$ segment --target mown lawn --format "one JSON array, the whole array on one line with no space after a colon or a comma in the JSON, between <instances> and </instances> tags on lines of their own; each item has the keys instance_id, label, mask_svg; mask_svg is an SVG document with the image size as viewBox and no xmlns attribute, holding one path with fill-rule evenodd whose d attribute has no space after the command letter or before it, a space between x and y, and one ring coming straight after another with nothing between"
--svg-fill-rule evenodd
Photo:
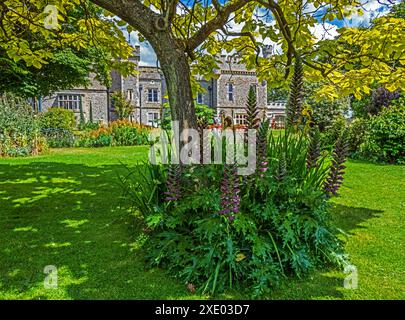
<instances>
[{"instance_id":1,"label":"mown lawn","mask_svg":"<svg viewBox=\"0 0 405 320\"><path fill-rule=\"evenodd\" d=\"M148 270L144 268L142 253L148 248L139 248L142 237L132 226L120 199L121 192L117 176L125 172L122 163L131 166L147 158L147 149L143 147L119 147L115 148L51 150L50 154L32 158L0 159L0 299L200 299L205 297L191 295L182 284L160 269ZM334 199L333 217L336 223L346 234L346 250L358 270L359 286L355 291L343 288L344 273L333 271L317 271L305 279L289 281L269 297L275 299L405 299L405 193L404 189L405 167L380 165L350 161L348 165L346 179L339 198ZM58 289L44 289L44 268L47 264L58 267ZM218 298L249 298L238 293L231 292Z\"/></svg>"}]
</instances>

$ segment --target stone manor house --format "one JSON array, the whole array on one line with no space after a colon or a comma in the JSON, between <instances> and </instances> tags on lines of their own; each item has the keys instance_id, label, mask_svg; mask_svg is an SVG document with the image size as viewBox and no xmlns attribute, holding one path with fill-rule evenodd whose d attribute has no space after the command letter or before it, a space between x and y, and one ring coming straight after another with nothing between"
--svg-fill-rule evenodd
<instances>
[{"instance_id":1,"label":"stone manor house","mask_svg":"<svg viewBox=\"0 0 405 320\"><path fill-rule=\"evenodd\" d=\"M112 85L110 89L102 85L90 75L91 84L87 87L82 87L56 92L51 96L42 98L39 104L39 110L45 111L52 107L61 107L74 111L78 120L81 107L86 120L100 121L106 123L116 118L110 93L121 92L135 105L135 112L130 116L131 120L150 125L155 125L162 115L162 106L165 102L166 88L165 82L162 72L156 67L140 66L140 47L136 45L132 59L135 64L137 71L136 75L125 78L116 72L112 72ZM244 109L249 89L252 86L257 95L257 104L263 115L267 116L273 124L277 123L282 125L285 114L285 101L279 101L267 102L267 85L266 81L259 82L254 71L247 70L244 65L238 63L237 58L222 57L219 69L214 71L219 75L216 79L205 80L199 79L201 86L205 88L205 92L198 93L196 99L197 103L206 105L214 109L219 119L223 116L232 118L235 124L243 124L245 120L245 113Z\"/></svg>"}]
</instances>

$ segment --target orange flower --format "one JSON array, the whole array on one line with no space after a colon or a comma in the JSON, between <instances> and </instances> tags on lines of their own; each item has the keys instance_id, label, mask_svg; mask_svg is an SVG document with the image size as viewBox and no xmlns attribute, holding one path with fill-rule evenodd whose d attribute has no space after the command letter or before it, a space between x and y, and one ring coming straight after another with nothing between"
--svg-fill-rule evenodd
<instances>
[{"instance_id":1,"label":"orange flower","mask_svg":"<svg viewBox=\"0 0 405 320\"><path fill-rule=\"evenodd\" d=\"M208 127L206 128L211 129L222 129L222 125L218 124L211 124L213 125L208 125Z\"/></svg>"},{"instance_id":2,"label":"orange flower","mask_svg":"<svg viewBox=\"0 0 405 320\"><path fill-rule=\"evenodd\" d=\"M248 129L248 126L243 124L236 124L238 125L234 125L233 128L235 130L244 129Z\"/></svg>"}]
</instances>

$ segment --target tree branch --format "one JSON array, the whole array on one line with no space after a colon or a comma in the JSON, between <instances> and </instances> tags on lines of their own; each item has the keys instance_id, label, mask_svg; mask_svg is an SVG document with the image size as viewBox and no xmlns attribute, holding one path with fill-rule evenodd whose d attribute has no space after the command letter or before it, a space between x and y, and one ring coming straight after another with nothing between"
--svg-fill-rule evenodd
<instances>
[{"instance_id":1,"label":"tree branch","mask_svg":"<svg viewBox=\"0 0 405 320\"><path fill-rule=\"evenodd\" d=\"M113 0L115 1L107 0L90 0L90 1L103 8L118 16L136 29L149 40L157 38L155 36L156 31L155 28L155 23L157 20L162 18L162 16L154 12L143 4L140 0Z\"/></svg>"},{"instance_id":2,"label":"tree branch","mask_svg":"<svg viewBox=\"0 0 405 320\"><path fill-rule=\"evenodd\" d=\"M168 0L167 9L167 13L168 11L167 17L169 24L172 22L176 14L176 10L179 0Z\"/></svg>"},{"instance_id":3,"label":"tree branch","mask_svg":"<svg viewBox=\"0 0 405 320\"><path fill-rule=\"evenodd\" d=\"M256 40L251 32L235 32L227 31L223 26L221 29L224 34L228 36L245 37L249 37L253 44L255 44L255 47L257 47L256 42Z\"/></svg>"},{"instance_id":4,"label":"tree branch","mask_svg":"<svg viewBox=\"0 0 405 320\"><path fill-rule=\"evenodd\" d=\"M283 36L287 43L287 67L292 65L293 56L297 54L296 50L294 46L290 28L288 23L280 6L273 0L268 0L268 3L264 0L257 0L261 5L271 10L283 35ZM285 79L287 79L289 75L289 68L286 68Z\"/></svg>"},{"instance_id":5,"label":"tree branch","mask_svg":"<svg viewBox=\"0 0 405 320\"><path fill-rule=\"evenodd\" d=\"M196 49L201 43L203 43L207 36L218 29L222 28L227 22L231 14L240 9L250 2L253 2L253 0L237 0L233 2L221 7L217 1L214 7L218 7L217 12L218 10L216 17L209 21L205 24L191 37L185 42L188 51Z\"/></svg>"}]
</instances>

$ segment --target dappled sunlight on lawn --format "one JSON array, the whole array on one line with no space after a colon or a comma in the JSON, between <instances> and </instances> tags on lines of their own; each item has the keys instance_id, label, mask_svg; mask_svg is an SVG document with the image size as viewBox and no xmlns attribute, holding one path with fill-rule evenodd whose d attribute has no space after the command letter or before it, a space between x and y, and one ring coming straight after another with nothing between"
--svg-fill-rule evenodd
<instances>
[{"instance_id":1,"label":"dappled sunlight on lawn","mask_svg":"<svg viewBox=\"0 0 405 320\"><path fill-rule=\"evenodd\" d=\"M114 299L161 298L161 288L178 290L182 287L161 272L153 273L145 269L137 241L128 223L128 215L120 209L122 191L119 185L118 174L126 172L120 160L127 164L134 165L146 155L130 158L144 148L123 148L124 156L121 160L118 153L112 156L108 153L101 157L102 151L96 150L97 157L90 153L90 158L64 159L65 155L20 159L0 159L0 199L1 203L0 222L0 298L47 299ZM44 268L47 264L58 267L58 289L44 290ZM63 151L69 157L75 153ZM101 163L95 162L98 157Z\"/></svg>"},{"instance_id":2,"label":"dappled sunlight on lawn","mask_svg":"<svg viewBox=\"0 0 405 320\"><path fill-rule=\"evenodd\" d=\"M70 228L74 228L74 229L78 228L84 224L89 222L89 220L87 219L79 220L67 219L60 222L61 223L66 225L66 227Z\"/></svg>"},{"instance_id":3,"label":"dappled sunlight on lawn","mask_svg":"<svg viewBox=\"0 0 405 320\"><path fill-rule=\"evenodd\" d=\"M119 161L131 166L146 158L145 148L121 148L113 155L113 149L81 150L76 154L75 149L58 151L52 150L50 155L38 158L0 159L0 299L205 299L209 296L193 295L188 292L185 285L172 278L168 272L158 269L148 269L144 262L146 235L138 228L121 199L122 191L119 185L118 174L127 173ZM359 269L359 290L348 290L343 287L344 272L338 271L316 271L301 279L289 279L265 299L328 299L401 298L401 273L404 269L404 258L401 248L404 238L403 193L400 187L404 171L401 167L387 166L349 162L341 197L335 199L331 212L335 224L342 232L340 237L344 241L352 263ZM53 265L58 268L58 288L49 290L44 289L44 266ZM239 299L250 298L242 292L234 291L215 297L222 299Z\"/></svg>"}]
</instances>

